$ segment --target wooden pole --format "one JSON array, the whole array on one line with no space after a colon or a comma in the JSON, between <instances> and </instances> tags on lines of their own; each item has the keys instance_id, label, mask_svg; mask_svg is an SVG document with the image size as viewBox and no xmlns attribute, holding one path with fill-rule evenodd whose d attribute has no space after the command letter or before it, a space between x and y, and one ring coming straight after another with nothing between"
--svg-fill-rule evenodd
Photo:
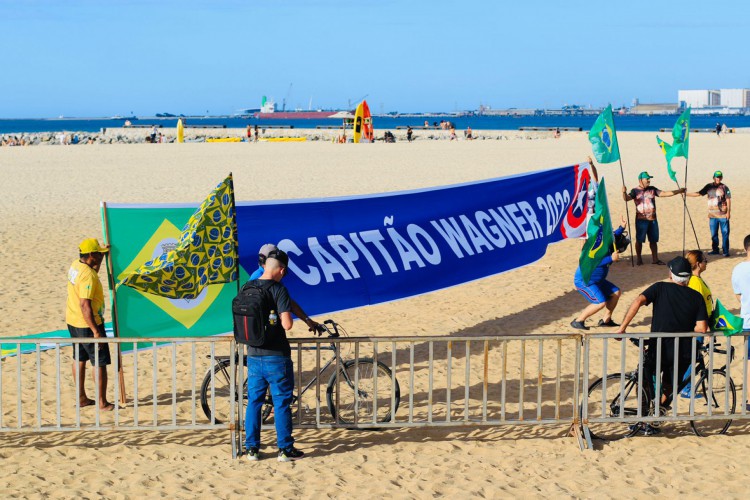
<instances>
[{"instance_id":1,"label":"wooden pole","mask_svg":"<svg viewBox=\"0 0 750 500\"><path fill-rule=\"evenodd\" d=\"M111 256L111 247L106 257L108 282L110 288L110 292L112 296L112 310L113 330L115 337L119 337L116 294L116 288L114 283L113 266ZM117 346L118 366L118 381L120 389L120 404L126 405L126 398L124 374L121 351L121 346L118 342ZM106 206L106 202L101 202L101 209L102 221L105 239L105 244L109 244L110 239Z\"/></svg>"},{"instance_id":2,"label":"wooden pole","mask_svg":"<svg viewBox=\"0 0 750 500\"><path fill-rule=\"evenodd\" d=\"M629 245L630 249L631 259L631 267L635 267L633 249L634 244L633 244L632 240L634 236L631 230L628 205L628 200L625 200L626 216L626 221L628 229L628 233L631 238L631 244ZM622 161L620 157L619 161L622 183L623 188L627 189L625 182ZM619 143L618 148L619 150Z\"/></svg>"}]
</instances>

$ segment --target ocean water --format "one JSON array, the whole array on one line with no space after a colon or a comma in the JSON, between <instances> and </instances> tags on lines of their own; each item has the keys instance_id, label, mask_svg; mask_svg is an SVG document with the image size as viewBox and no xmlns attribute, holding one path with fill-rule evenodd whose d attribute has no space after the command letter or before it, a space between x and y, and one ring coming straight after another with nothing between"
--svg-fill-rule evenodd
<instances>
[{"instance_id":1,"label":"ocean water","mask_svg":"<svg viewBox=\"0 0 750 500\"><path fill-rule=\"evenodd\" d=\"M522 117L480 116L447 116L409 117L378 116L373 118L373 123L376 130L384 130L410 126L423 126L425 119L430 123L439 122L443 119L453 122L460 131L469 127L476 130L517 130L521 127L571 127L589 130L595 120L596 116L544 116ZM122 127L126 119L86 119L65 118L61 119L0 119L0 134L12 134L38 132L58 132L63 131L98 132L103 128ZM244 128L248 125L271 126L291 126L295 128L311 128L341 125L341 121L335 119L263 120L232 117L189 117L185 119L189 125L223 125L229 128ZM671 129L676 121L677 116L642 116L624 115L615 117L616 129L622 131L658 131L662 129ZM715 116L693 115L691 119L691 128L714 129L717 122L726 123L729 128L750 127L750 116ZM177 118L142 118L132 121L133 125L146 126L159 125L165 128L176 127Z\"/></svg>"}]
</instances>

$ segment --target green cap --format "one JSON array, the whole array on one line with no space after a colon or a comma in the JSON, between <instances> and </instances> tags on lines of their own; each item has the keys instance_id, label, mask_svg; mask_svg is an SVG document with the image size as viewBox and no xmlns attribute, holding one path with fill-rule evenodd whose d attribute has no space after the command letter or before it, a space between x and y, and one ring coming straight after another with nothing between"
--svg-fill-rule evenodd
<instances>
[{"instance_id":1,"label":"green cap","mask_svg":"<svg viewBox=\"0 0 750 500\"><path fill-rule=\"evenodd\" d=\"M722 171L718 170L714 172L713 175L714 178L723 178L723 175Z\"/></svg>"},{"instance_id":2,"label":"green cap","mask_svg":"<svg viewBox=\"0 0 750 500\"><path fill-rule=\"evenodd\" d=\"M654 176L649 175L649 173L645 171L644 171L640 173L638 177L639 180L644 179L650 179Z\"/></svg>"}]
</instances>

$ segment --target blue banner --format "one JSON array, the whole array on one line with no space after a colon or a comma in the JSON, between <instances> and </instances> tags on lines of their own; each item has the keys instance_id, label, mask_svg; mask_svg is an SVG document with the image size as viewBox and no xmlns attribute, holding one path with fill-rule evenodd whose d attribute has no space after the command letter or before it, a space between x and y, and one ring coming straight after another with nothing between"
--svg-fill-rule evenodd
<instances>
[{"instance_id":1,"label":"blue banner","mask_svg":"<svg viewBox=\"0 0 750 500\"><path fill-rule=\"evenodd\" d=\"M290 255L289 272L283 281L292 296L310 314L319 314L390 301L433 291L522 267L541 259L548 245L562 239L584 235L590 167L584 164L446 187L355 197L237 203L240 264L248 272L257 267L257 251L265 243L275 243Z\"/></svg>"}]
</instances>

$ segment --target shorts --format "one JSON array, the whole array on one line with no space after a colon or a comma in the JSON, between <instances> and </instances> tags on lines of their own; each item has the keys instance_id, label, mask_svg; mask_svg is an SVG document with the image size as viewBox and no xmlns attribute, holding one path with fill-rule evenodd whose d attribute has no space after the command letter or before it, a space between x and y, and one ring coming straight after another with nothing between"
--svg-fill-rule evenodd
<instances>
[{"instance_id":1,"label":"shorts","mask_svg":"<svg viewBox=\"0 0 750 500\"><path fill-rule=\"evenodd\" d=\"M111 358L108 344L82 343L73 343L73 358L81 362L91 361L92 366L102 367L111 364ZM90 328L79 328L71 325L67 325L71 338L94 338ZM100 334L105 335L105 328L103 324L97 325ZM95 351L98 345L98 358L99 364L95 366Z\"/></svg>"},{"instance_id":2,"label":"shorts","mask_svg":"<svg viewBox=\"0 0 750 500\"><path fill-rule=\"evenodd\" d=\"M618 287L612 283L606 280L603 280L598 282L592 283L588 286L576 287L578 292L586 298L586 300L593 304L600 304L606 302L607 299L614 294L619 291Z\"/></svg>"},{"instance_id":3,"label":"shorts","mask_svg":"<svg viewBox=\"0 0 750 500\"><path fill-rule=\"evenodd\" d=\"M650 221L648 220L636 219L636 242L645 243L647 235L650 243L657 243L659 240L659 228L657 220Z\"/></svg>"}]
</instances>

